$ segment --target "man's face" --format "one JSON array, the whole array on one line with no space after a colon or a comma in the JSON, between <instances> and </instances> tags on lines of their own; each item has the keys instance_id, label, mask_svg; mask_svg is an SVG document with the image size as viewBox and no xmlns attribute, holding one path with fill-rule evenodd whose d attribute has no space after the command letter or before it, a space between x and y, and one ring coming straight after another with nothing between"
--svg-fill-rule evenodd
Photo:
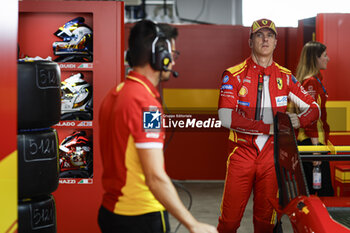
<instances>
[{"instance_id":1,"label":"man's face","mask_svg":"<svg viewBox=\"0 0 350 233\"><path fill-rule=\"evenodd\" d=\"M272 55L277 43L277 41L275 33L271 30L267 28L263 28L253 34L251 39L250 40L252 51L253 51L255 55L260 56L272 56Z\"/></svg>"},{"instance_id":2,"label":"man's face","mask_svg":"<svg viewBox=\"0 0 350 233\"><path fill-rule=\"evenodd\" d=\"M171 39L171 48L172 54L171 52L172 58L172 62L169 64L167 68L170 70L172 70L172 69L175 64L176 56L177 56L176 51L175 40L173 39ZM166 81L170 79L171 72L169 71L165 71L161 72L162 76L161 77L161 81Z\"/></svg>"}]
</instances>

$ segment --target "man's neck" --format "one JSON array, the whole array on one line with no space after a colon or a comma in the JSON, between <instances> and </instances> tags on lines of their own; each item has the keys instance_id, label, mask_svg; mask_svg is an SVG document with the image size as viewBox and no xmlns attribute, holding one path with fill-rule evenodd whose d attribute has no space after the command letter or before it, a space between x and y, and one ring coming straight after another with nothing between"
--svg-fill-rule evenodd
<instances>
[{"instance_id":1,"label":"man's neck","mask_svg":"<svg viewBox=\"0 0 350 233\"><path fill-rule=\"evenodd\" d=\"M253 53L252 54L252 58L255 63L265 68L271 65L273 61L272 56L273 55L269 56L259 56Z\"/></svg>"},{"instance_id":2,"label":"man's neck","mask_svg":"<svg viewBox=\"0 0 350 233\"><path fill-rule=\"evenodd\" d=\"M155 71L151 68L149 64L146 65L142 67L134 67L133 70L138 73L144 76L156 87L159 83L159 71Z\"/></svg>"}]
</instances>

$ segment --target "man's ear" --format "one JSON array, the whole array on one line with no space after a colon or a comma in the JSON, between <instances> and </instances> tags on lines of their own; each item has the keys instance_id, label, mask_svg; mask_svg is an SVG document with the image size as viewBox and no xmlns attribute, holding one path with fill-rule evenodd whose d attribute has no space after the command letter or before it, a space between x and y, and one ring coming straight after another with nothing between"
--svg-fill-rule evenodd
<instances>
[{"instance_id":1,"label":"man's ear","mask_svg":"<svg viewBox=\"0 0 350 233\"><path fill-rule=\"evenodd\" d=\"M252 39L250 39L248 40L249 46L251 49L253 45L252 46L252 42L253 44Z\"/></svg>"}]
</instances>

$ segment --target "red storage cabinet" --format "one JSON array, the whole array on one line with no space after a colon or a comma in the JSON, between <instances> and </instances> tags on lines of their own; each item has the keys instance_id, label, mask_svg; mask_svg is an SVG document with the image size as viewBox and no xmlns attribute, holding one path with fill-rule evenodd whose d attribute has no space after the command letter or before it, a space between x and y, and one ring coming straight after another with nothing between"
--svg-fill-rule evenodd
<instances>
[{"instance_id":1,"label":"red storage cabinet","mask_svg":"<svg viewBox=\"0 0 350 233\"><path fill-rule=\"evenodd\" d=\"M335 180L334 184L335 188L335 195L339 197L340 196L350 196L350 165L336 165L334 169L335 169Z\"/></svg>"},{"instance_id":2,"label":"red storage cabinet","mask_svg":"<svg viewBox=\"0 0 350 233\"><path fill-rule=\"evenodd\" d=\"M101 182L102 168L98 137L98 117L99 107L105 94L112 87L121 81L124 77L124 2L103 2L91 1L85 2L65 1L38 1L19 2L19 16L18 43L20 47L20 57L27 56L32 57L39 56L43 58L50 56L54 58L52 43L61 40L52 34L64 24L75 17L81 16L85 18L85 23L93 29L93 61L88 63L83 62L59 63L61 70L61 81L73 74L83 73L87 80L93 87L93 119L81 121L68 120L59 122L55 127L57 129L60 142L69 134L76 130L84 130L91 134L93 143L93 177L88 179L74 179L70 178L60 179L60 184L54 195L57 213L57 229L58 233L81 232L99 232L97 221L97 216L103 193Z\"/></svg>"},{"instance_id":3,"label":"red storage cabinet","mask_svg":"<svg viewBox=\"0 0 350 233\"><path fill-rule=\"evenodd\" d=\"M0 96L1 100L0 107L1 135L0 133L0 210L0 232L15 232L17 229L17 174L17 62L16 58L17 44L17 35L18 13L17 1L9 1L1 5L0 12L0 25L4 33L0 37L0 68L1 72L0 77L1 82L0 89Z\"/></svg>"}]
</instances>

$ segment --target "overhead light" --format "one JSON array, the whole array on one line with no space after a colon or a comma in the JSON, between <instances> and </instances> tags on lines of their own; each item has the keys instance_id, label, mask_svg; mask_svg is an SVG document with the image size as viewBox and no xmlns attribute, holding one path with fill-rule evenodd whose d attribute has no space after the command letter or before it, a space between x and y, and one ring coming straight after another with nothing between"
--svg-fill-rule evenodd
<instances>
[{"instance_id":1,"label":"overhead light","mask_svg":"<svg viewBox=\"0 0 350 233\"><path fill-rule=\"evenodd\" d=\"M142 1L141 3L141 0L124 0L125 7L126 6L132 6L141 5Z\"/></svg>"}]
</instances>

